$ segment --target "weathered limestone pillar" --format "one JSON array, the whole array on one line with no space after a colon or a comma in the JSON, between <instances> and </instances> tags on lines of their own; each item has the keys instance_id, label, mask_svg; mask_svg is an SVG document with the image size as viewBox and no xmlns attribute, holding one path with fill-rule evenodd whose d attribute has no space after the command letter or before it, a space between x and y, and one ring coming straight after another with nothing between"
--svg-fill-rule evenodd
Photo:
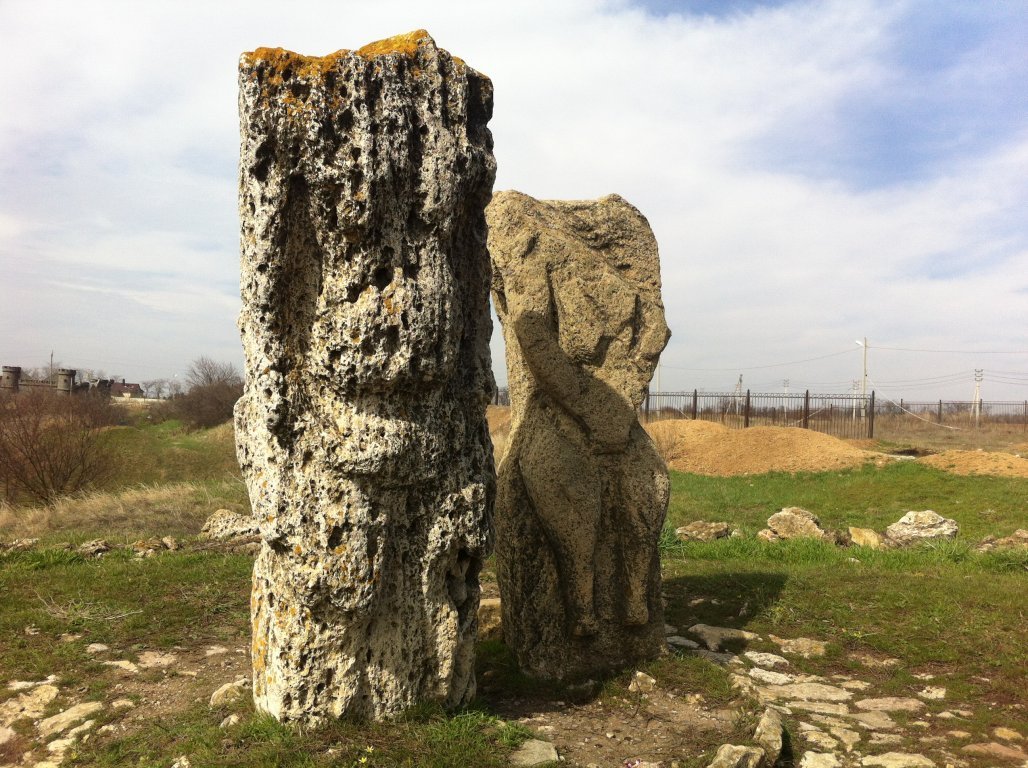
<instances>
[{"instance_id":1,"label":"weathered limestone pillar","mask_svg":"<svg viewBox=\"0 0 1028 768\"><path fill-rule=\"evenodd\" d=\"M577 679L657 655L664 644L658 541L667 508L669 485L666 467L637 419L636 411L670 334L664 320L656 242L645 218L630 204L614 194L596 201L538 201L516 191L496 194L487 211L494 300L506 341L512 420L507 452L500 466L496 510L497 561L504 637L525 672L549 679Z\"/></svg>"},{"instance_id":2,"label":"weathered limestone pillar","mask_svg":"<svg viewBox=\"0 0 1028 768\"><path fill-rule=\"evenodd\" d=\"M492 83L420 31L316 59L273 48L243 54L240 61L242 310L239 322L245 351L246 392L236 407L237 451L263 541L252 578L253 686L256 705L280 719L310 723L343 715L381 718L426 700L457 707L474 695L473 655L481 562L489 554L494 475L485 411L493 386L490 368L489 270L484 213L496 171L488 127L492 104Z\"/></svg>"}]
</instances>

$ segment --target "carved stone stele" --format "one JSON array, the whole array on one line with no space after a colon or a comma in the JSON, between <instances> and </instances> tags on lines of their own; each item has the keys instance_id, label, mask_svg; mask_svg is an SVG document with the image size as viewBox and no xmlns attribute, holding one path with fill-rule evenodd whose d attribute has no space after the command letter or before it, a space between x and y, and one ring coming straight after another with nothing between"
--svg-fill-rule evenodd
<instances>
[{"instance_id":1,"label":"carved stone stele","mask_svg":"<svg viewBox=\"0 0 1028 768\"><path fill-rule=\"evenodd\" d=\"M242 54L239 71L241 135L240 177L242 333L245 356L245 393L236 408L237 451L263 542L252 576L253 688L256 706L280 719L310 723L342 716L382 718L424 701L459 706L475 694L473 659L481 566L491 547L490 517L495 483L485 411L493 385L490 367L489 270L484 213L496 171L488 123L492 107L492 83L419 31L317 59L274 48Z\"/></svg>"},{"instance_id":2,"label":"carved stone stele","mask_svg":"<svg viewBox=\"0 0 1028 768\"><path fill-rule=\"evenodd\" d=\"M487 211L495 306L504 330L512 411L508 450L500 466L496 507L497 567L502 600L504 637L525 672L548 679L573 679L615 669L657 654L665 647L658 542L667 507L669 486L667 469L637 419L637 409L670 334L664 320L656 242L646 219L632 206L615 194L596 201L542 201L511 191L496 194Z\"/></svg>"}]
</instances>

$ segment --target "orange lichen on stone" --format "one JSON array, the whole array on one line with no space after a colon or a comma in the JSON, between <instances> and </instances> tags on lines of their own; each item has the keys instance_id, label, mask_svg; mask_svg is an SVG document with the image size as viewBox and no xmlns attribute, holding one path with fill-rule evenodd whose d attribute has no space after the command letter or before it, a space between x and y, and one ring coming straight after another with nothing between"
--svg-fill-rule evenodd
<instances>
[{"instance_id":1,"label":"orange lichen on stone","mask_svg":"<svg viewBox=\"0 0 1028 768\"><path fill-rule=\"evenodd\" d=\"M353 54L367 60L394 53L413 58L423 41L434 42L426 30L421 29L368 44L357 50L343 49L320 57L303 55L278 47L273 48L261 47L253 51L242 54L242 61L245 66L254 68L262 62L270 71L269 82L276 85L282 84L285 80L294 75L306 80L321 79L334 68L339 60Z\"/></svg>"},{"instance_id":2,"label":"orange lichen on stone","mask_svg":"<svg viewBox=\"0 0 1028 768\"><path fill-rule=\"evenodd\" d=\"M420 29L409 33L395 36L368 44L357 50L356 53L363 58L370 59L392 53L397 53L407 56L414 56L423 40L432 41L431 37L426 30Z\"/></svg>"}]
</instances>

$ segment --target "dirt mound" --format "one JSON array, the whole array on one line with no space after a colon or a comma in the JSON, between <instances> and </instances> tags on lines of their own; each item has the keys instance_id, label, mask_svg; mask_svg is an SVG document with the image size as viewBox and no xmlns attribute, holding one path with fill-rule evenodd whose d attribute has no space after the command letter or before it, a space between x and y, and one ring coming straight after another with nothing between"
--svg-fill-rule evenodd
<instances>
[{"instance_id":1,"label":"dirt mound","mask_svg":"<svg viewBox=\"0 0 1028 768\"><path fill-rule=\"evenodd\" d=\"M960 475L986 475L1006 477L1028 477L1028 460L1009 453L977 451L951 450L918 459L919 462L938 469Z\"/></svg>"},{"instance_id":2,"label":"dirt mound","mask_svg":"<svg viewBox=\"0 0 1028 768\"><path fill-rule=\"evenodd\" d=\"M854 447L839 439L809 430L787 427L756 427L739 430L731 430L712 422L685 420L672 420L652 423L648 429L657 447L671 468L679 471L716 476L732 476L773 472L817 472L855 467L882 455Z\"/></svg>"}]
</instances>

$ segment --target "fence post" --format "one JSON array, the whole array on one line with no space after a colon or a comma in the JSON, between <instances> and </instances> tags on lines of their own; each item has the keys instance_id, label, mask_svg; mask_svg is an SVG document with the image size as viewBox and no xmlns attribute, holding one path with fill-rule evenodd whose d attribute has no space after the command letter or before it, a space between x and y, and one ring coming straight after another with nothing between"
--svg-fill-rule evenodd
<instances>
[{"instance_id":1,"label":"fence post","mask_svg":"<svg viewBox=\"0 0 1028 768\"><path fill-rule=\"evenodd\" d=\"M751 390L747 389L746 394L744 410L744 428L748 428L750 421L750 391Z\"/></svg>"},{"instance_id":2,"label":"fence post","mask_svg":"<svg viewBox=\"0 0 1028 768\"><path fill-rule=\"evenodd\" d=\"M875 405L875 393L873 389L870 396L868 427L868 438L871 439L874 437Z\"/></svg>"},{"instance_id":3,"label":"fence post","mask_svg":"<svg viewBox=\"0 0 1028 768\"><path fill-rule=\"evenodd\" d=\"M942 425L943 417L943 401L940 399L938 403L938 423Z\"/></svg>"},{"instance_id":4,"label":"fence post","mask_svg":"<svg viewBox=\"0 0 1028 768\"><path fill-rule=\"evenodd\" d=\"M698 390L694 389L692 401L692 420L696 420L698 415Z\"/></svg>"},{"instance_id":5,"label":"fence post","mask_svg":"<svg viewBox=\"0 0 1028 768\"><path fill-rule=\"evenodd\" d=\"M802 428L807 429L809 428L810 402L810 395L809 389L805 391L804 399L802 423Z\"/></svg>"},{"instance_id":6,"label":"fence post","mask_svg":"<svg viewBox=\"0 0 1028 768\"><path fill-rule=\"evenodd\" d=\"M1028 399L1024 403L1024 420L1023 418L1024 426L1024 430L1028 432Z\"/></svg>"},{"instance_id":7,"label":"fence post","mask_svg":"<svg viewBox=\"0 0 1028 768\"><path fill-rule=\"evenodd\" d=\"M644 418L646 423L649 423L650 419L650 391L648 385L645 390L644 411Z\"/></svg>"}]
</instances>

